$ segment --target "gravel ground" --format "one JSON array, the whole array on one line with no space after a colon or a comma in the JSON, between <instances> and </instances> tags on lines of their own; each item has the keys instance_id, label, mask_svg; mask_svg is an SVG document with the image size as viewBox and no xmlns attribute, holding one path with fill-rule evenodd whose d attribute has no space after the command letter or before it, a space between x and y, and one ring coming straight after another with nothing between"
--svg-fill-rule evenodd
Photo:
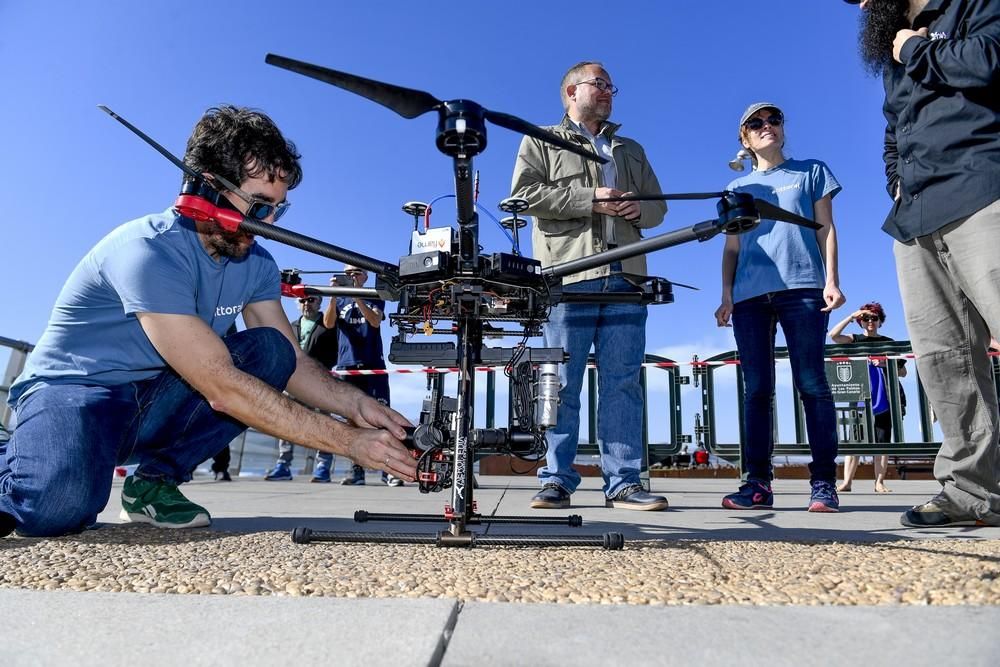
<instances>
[{"instance_id":1,"label":"gravel ground","mask_svg":"<svg viewBox=\"0 0 1000 667\"><path fill-rule=\"evenodd\" d=\"M55 539L0 538L0 588L55 589L201 594L427 598L443 597L482 601L680 605L686 604L851 605L1000 605L1000 540L900 540L884 543L712 541L629 541L623 551L613 552L587 548L514 548L442 549L423 545L293 544L287 532L231 533L212 531L165 531L141 525L108 526L79 535Z\"/></svg>"}]
</instances>

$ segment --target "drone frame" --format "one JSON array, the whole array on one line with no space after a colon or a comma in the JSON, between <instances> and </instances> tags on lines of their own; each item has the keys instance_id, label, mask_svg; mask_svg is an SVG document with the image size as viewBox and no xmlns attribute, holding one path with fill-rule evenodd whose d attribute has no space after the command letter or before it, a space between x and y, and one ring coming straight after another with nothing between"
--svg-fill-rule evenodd
<instances>
[{"instance_id":1,"label":"drone frame","mask_svg":"<svg viewBox=\"0 0 1000 667\"><path fill-rule=\"evenodd\" d=\"M453 363L440 364L457 367L457 394L453 436L453 478L451 504L444 516L356 513L355 520L448 521L449 528L434 535L416 534L318 531L303 527L294 529L292 538L297 544L316 541L436 544L440 546L593 546L621 550L625 538L619 533L590 536L483 535L466 530L468 526L483 523L513 523L581 525L581 517L483 517L475 511L471 483L473 378L476 364L481 361L484 320L488 319L475 314L453 317L458 351ZM435 109L440 115L435 145L453 160L458 226L458 260L453 268L455 280L481 281L477 214L474 199L472 159L486 148L486 121L541 139L601 163L606 160L512 115L487 110L470 100L441 101L425 93L269 54L265 62L327 82L386 106L409 119ZM719 233L738 234L753 228L761 221L760 202L743 193L725 192L690 195L642 195L594 201L620 201L647 198L703 199L719 196L719 217L590 256L543 268L541 272L553 302L653 302L629 293L563 294L560 289L562 277L617 261L693 241L707 241ZM367 269L378 277L376 288L331 287L327 288L282 284L285 297L312 294L373 297L396 301L405 286L399 266L277 226L246 218L237 212L216 205L200 182L198 188L186 188L174 205L182 215L197 220L214 220L229 231L243 231L326 258ZM103 105L103 109L183 170L192 181L204 181L208 189L218 190L141 131ZM216 177L228 190L237 187Z\"/></svg>"}]
</instances>

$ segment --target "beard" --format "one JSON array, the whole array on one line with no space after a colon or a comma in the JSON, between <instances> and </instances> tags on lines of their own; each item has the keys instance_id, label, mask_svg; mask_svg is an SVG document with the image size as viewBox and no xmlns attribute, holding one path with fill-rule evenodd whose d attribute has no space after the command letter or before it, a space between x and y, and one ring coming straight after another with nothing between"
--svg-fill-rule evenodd
<instances>
[{"instance_id":1,"label":"beard","mask_svg":"<svg viewBox=\"0 0 1000 667\"><path fill-rule=\"evenodd\" d=\"M216 222L210 222L204 232L206 236L206 242L210 251L221 257L225 257L237 259L244 257L248 252L254 241L254 236L240 232L232 232L225 229Z\"/></svg>"},{"instance_id":2,"label":"beard","mask_svg":"<svg viewBox=\"0 0 1000 667\"><path fill-rule=\"evenodd\" d=\"M611 103L594 99L589 103L577 106L578 112L582 120L587 122L594 121L601 123L607 121L611 113Z\"/></svg>"},{"instance_id":3,"label":"beard","mask_svg":"<svg viewBox=\"0 0 1000 667\"><path fill-rule=\"evenodd\" d=\"M880 76L888 66L893 64L892 52L894 39L899 30L911 27L908 16L910 0L872 0L867 8L861 12L859 38L859 53L865 68L872 76Z\"/></svg>"}]
</instances>

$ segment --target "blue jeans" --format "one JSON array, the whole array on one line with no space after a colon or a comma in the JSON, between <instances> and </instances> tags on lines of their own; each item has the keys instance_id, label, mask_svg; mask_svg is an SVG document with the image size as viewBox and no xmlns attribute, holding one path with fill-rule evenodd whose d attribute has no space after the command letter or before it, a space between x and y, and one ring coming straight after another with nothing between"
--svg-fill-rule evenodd
<instances>
[{"instance_id":1,"label":"blue jeans","mask_svg":"<svg viewBox=\"0 0 1000 667\"><path fill-rule=\"evenodd\" d=\"M836 478L837 437L835 408L824 367L824 348L829 314L820 311L825 306L821 289L791 289L772 293L735 303L732 316L733 326L740 359L744 386L744 435L742 455L749 478L767 481L772 479L771 461L773 449L773 412L775 388L774 349L777 323L781 325L787 344L793 380L802 400L812 461L809 465L811 480L833 482Z\"/></svg>"},{"instance_id":2,"label":"blue jeans","mask_svg":"<svg viewBox=\"0 0 1000 667\"><path fill-rule=\"evenodd\" d=\"M53 536L78 531L94 522L109 500L114 466L137 463L136 475L146 480L180 483L189 481L195 467L218 452L247 426L215 410L179 376L169 369L151 379L112 386L49 384L23 398L16 407L17 425L9 442L0 446L0 510L14 516L20 534L36 536ZM282 391L297 364L291 343L274 328L254 328L224 338L236 367Z\"/></svg>"},{"instance_id":3,"label":"blue jeans","mask_svg":"<svg viewBox=\"0 0 1000 667\"><path fill-rule=\"evenodd\" d=\"M572 493L579 485L581 477L572 467L579 440L580 396L590 349L594 345L598 374L598 437L605 494L611 497L627 484L638 483L642 460L642 429L643 397L640 382L640 371L645 351L645 327L647 312L646 306L631 304L560 304L553 307L544 330L545 347L562 347L569 355L569 362L560 365L561 388L556 427L547 432L548 447L545 467L539 468L538 477L542 483L555 483ZM577 282L564 287L565 292L620 292L635 291L635 287L619 275Z\"/></svg>"}]
</instances>

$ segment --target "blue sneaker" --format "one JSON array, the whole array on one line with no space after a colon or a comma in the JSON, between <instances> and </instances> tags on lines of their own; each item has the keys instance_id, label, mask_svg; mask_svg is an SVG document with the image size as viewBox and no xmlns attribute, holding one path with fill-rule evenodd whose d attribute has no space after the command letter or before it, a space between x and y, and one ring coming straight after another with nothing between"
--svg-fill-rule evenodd
<instances>
[{"instance_id":1,"label":"blue sneaker","mask_svg":"<svg viewBox=\"0 0 1000 667\"><path fill-rule=\"evenodd\" d=\"M365 485L365 473L364 468L358 465L353 465L352 468L344 478L340 482L341 485Z\"/></svg>"},{"instance_id":2,"label":"blue sneaker","mask_svg":"<svg viewBox=\"0 0 1000 667\"><path fill-rule=\"evenodd\" d=\"M839 498L834 483L825 481L811 481L812 492L808 509L809 512L815 512L832 513L839 512Z\"/></svg>"},{"instance_id":3,"label":"blue sneaker","mask_svg":"<svg viewBox=\"0 0 1000 667\"><path fill-rule=\"evenodd\" d=\"M282 461L279 461L272 470L268 471L265 476L265 480L270 481L288 481L292 480L292 475L289 464Z\"/></svg>"},{"instance_id":4,"label":"blue sneaker","mask_svg":"<svg viewBox=\"0 0 1000 667\"><path fill-rule=\"evenodd\" d=\"M751 479L739 487L738 492L723 497L722 507L729 509L768 509L773 507L773 494L770 484L757 480Z\"/></svg>"},{"instance_id":5,"label":"blue sneaker","mask_svg":"<svg viewBox=\"0 0 1000 667\"><path fill-rule=\"evenodd\" d=\"M311 483L331 483L331 472L329 463L327 461L320 459L319 462L314 470Z\"/></svg>"}]
</instances>

